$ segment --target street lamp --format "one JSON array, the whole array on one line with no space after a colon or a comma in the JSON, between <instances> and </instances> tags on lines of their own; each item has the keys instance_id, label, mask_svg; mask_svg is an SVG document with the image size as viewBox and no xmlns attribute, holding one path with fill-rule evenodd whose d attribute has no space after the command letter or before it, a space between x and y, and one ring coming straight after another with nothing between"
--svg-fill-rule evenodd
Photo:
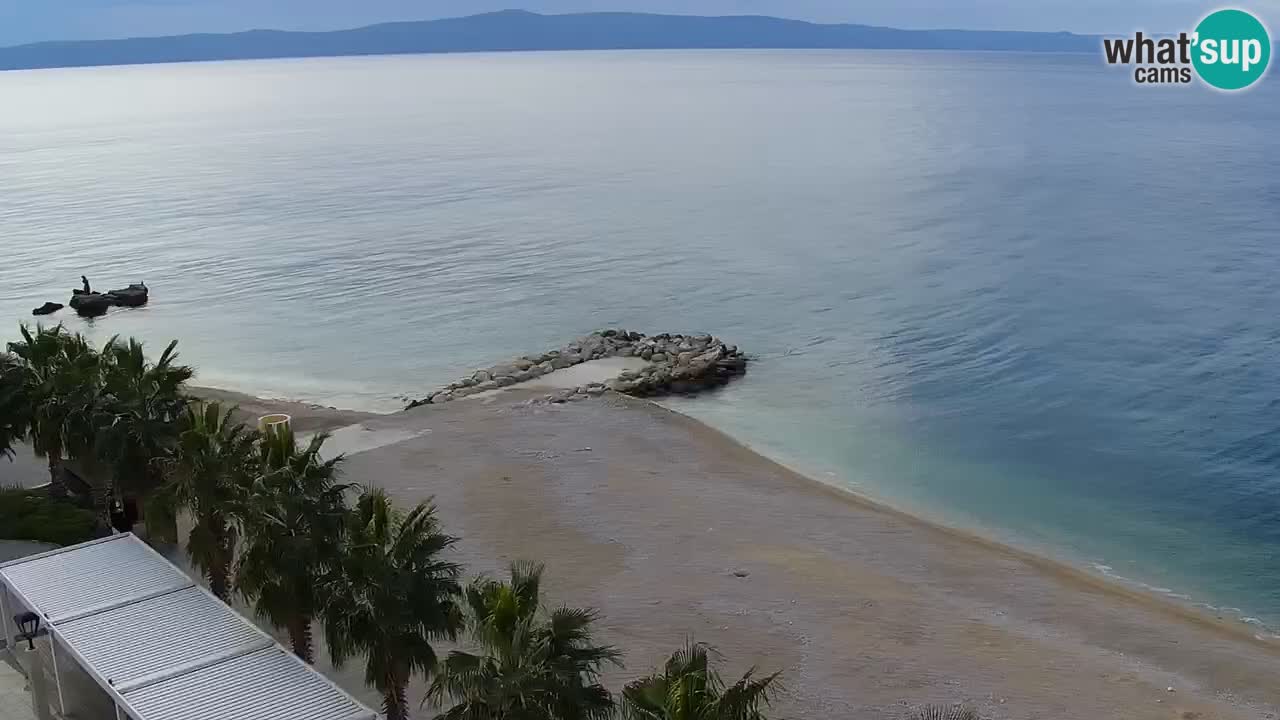
<instances>
[{"instance_id":1,"label":"street lamp","mask_svg":"<svg viewBox=\"0 0 1280 720\"><path fill-rule=\"evenodd\" d=\"M18 626L22 637L27 640L29 646L29 650L34 651L34 640L39 629L40 621L40 616L32 611L13 616Z\"/></svg>"}]
</instances>

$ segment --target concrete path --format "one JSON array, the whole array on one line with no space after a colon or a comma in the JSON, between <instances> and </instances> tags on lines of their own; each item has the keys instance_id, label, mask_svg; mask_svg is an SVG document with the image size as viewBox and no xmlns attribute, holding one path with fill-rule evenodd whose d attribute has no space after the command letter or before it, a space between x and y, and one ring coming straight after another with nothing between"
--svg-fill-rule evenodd
<instances>
[{"instance_id":1,"label":"concrete path","mask_svg":"<svg viewBox=\"0 0 1280 720\"><path fill-rule=\"evenodd\" d=\"M47 462L43 459L36 457L29 447L20 443L15 449L15 455L12 460L0 458L0 487L10 487L17 486L29 488L44 484L49 482L49 473Z\"/></svg>"},{"instance_id":2,"label":"concrete path","mask_svg":"<svg viewBox=\"0 0 1280 720\"><path fill-rule=\"evenodd\" d=\"M0 720L36 720L31 707L31 698L26 689L26 678L5 659L0 660ZM7 651L0 650L0 659L7 655Z\"/></svg>"}]
</instances>

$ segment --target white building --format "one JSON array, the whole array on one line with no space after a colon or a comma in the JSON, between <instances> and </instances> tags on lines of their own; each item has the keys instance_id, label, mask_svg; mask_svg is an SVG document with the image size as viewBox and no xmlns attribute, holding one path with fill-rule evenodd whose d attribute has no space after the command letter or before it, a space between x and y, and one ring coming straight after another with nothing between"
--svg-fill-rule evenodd
<instances>
[{"instance_id":1,"label":"white building","mask_svg":"<svg viewBox=\"0 0 1280 720\"><path fill-rule=\"evenodd\" d=\"M0 564L0 642L19 636L14 617L31 611L41 618L40 661L48 676L50 701L57 714L69 720L373 720L376 714L287 650L249 620L227 606L132 534L121 534ZM0 651L13 651L33 666L24 641Z\"/></svg>"}]
</instances>

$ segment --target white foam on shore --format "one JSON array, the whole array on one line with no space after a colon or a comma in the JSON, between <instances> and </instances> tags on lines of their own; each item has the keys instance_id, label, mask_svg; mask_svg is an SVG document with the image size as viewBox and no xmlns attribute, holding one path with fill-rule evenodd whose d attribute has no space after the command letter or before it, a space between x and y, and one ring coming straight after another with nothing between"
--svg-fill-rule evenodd
<instances>
[{"instance_id":1,"label":"white foam on shore","mask_svg":"<svg viewBox=\"0 0 1280 720\"><path fill-rule=\"evenodd\" d=\"M1189 594L1181 593L1169 588L1152 585L1116 573L1111 565L1095 562L1089 564L1093 569L1110 581L1178 601L1184 605L1206 611L1220 618L1224 616L1233 616L1237 621L1263 629L1265 633L1255 634L1255 639L1272 641L1280 638L1280 634L1275 634L1275 629L1259 618L1245 615L1245 611L1241 608L1220 606L1201 601L1197 601Z\"/></svg>"}]
</instances>

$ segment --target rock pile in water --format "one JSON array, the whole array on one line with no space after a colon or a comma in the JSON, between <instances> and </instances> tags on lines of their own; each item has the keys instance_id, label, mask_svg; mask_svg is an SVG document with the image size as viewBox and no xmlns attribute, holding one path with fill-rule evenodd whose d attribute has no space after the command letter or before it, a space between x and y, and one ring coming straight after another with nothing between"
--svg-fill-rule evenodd
<instances>
[{"instance_id":1,"label":"rock pile in water","mask_svg":"<svg viewBox=\"0 0 1280 720\"><path fill-rule=\"evenodd\" d=\"M107 293L87 292L80 290L74 290L68 305L81 316L90 317L96 317L104 314L112 307L137 307L148 304L149 296L149 290L144 283L138 283L119 290L112 290Z\"/></svg>"},{"instance_id":2,"label":"rock pile in water","mask_svg":"<svg viewBox=\"0 0 1280 720\"><path fill-rule=\"evenodd\" d=\"M708 334L683 335L666 333L650 336L641 333L610 329L599 331L578 339L559 349L540 354L528 355L475 373L449 385L427 398L410 403L409 409L429 404L442 404L492 390L509 387L588 361L612 357L638 357L650 363L642 369L624 372L608 383L593 383L575 388L567 388L545 396L547 402L561 402L603 394L608 390L639 397L651 397L672 394L693 394L706 389L723 385L746 372L748 358L735 346L729 345Z\"/></svg>"}]
</instances>

